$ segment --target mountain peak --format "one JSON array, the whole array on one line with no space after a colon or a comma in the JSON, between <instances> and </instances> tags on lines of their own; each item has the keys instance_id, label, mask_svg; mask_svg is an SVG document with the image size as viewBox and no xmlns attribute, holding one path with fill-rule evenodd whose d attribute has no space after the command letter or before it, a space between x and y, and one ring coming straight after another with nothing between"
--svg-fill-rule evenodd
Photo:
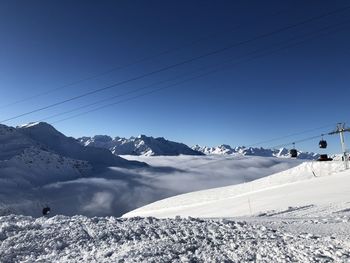
<instances>
[{"instance_id":1,"label":"mountain peak","mask_svg":"<svg viewBox=\"0 0 350 263\"><path fill-rule=\"evenodd\" d=\"M26 128L41 127L49 127L54 129L55 128L51 125L45 122L29 122L29 123L17 126L16 128Z\"/></svg>"},{"instance_id":2,"label":"mountain peak","mask_svg":"<svg viewBox=\"0 0 350 263\"><path fill-rule=\"evenodd\" d=\"M147 136L143 134L138 135L136 138L138 139L142 139L153 138L148 136ZM132 136L131 138L133 138Z\"/></svg>"},{"instance_id":3,"label":"mountain peak","mask_svg":"<svg viewBox=\"0 0 350 263\"><path fill-rule=\"evenodd\" d=\"M98 136L91 138L87 137L78 138L78 141L85 146L91 146L109 149L113 153L116 155L142 155L147 156L162 155L173 156L182 154L185 155L202 155L204 154L193 149L182 143L167 140L163 137L158 137L156 138L142 134L136 137L130 137L130 139L115 137L119 139L110 141L104 143L100 141L96 141L92 138L100 137Z\"/></svg>"},{"instance_id":4,"label":"mountain peak","mask_svg":"<svg viewBox=\"0 0 350 263\"><path fill-rule=\"evenodd\" d=\"M128 161L114 155L109 151L100 147L84 147L81 142L71 137L66 136L47 123L43 122L38 122L20 126L16 129L19 133L39 144L44 146L51 151L60 155L79 160L84 160L95 166L144 166L144 164ZM96 138L110 139L104 135ZM93 141L94 140L85 136L84 140L88 139Z\"/></svg>"}]
</instances>

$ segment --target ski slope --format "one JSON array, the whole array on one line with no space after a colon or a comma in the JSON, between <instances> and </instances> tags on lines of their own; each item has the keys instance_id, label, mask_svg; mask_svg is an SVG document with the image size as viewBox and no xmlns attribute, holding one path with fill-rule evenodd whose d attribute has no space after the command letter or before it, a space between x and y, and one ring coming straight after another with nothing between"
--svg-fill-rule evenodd
<instances>
[{"instance_id":1,"label":"ski slope","mask_svg":"<svg viewBox=\"0 0 350 263\"><path fill-rule=\"evenodd\" d=\"M125 214L124 217L145 216L152 216L162 218L181 216L203 217L232 217L265 214L272 213L287 214L291 215L302 211L304 216L310 216L326 214L350 208L350 170L344 171L343 163L336 161L331 162L305 162L296 167L247 183L189 193L165 199L140 208Z\"/></svg>"}]
</instances>

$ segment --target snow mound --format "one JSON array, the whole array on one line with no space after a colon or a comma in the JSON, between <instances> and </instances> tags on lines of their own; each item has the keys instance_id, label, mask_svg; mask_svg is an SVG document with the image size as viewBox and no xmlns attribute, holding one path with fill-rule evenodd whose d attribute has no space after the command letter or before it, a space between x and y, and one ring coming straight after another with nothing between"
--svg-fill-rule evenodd
<instances>
[{"instance_id":1,"label":"snow mound","mask_svg":"<svg viewBox=\"0 0 350 263\"><path fill-rule=\"evenodd\" d=\"M273 210L284 210L292 206L297 206L316 205L317 207L335 205L334 207L338 208L340 204L347 203L346 207L350 205L349 198L350 170L342 171L343 167L343 163L339 162L305 162L298 166L248 183L218 188L189 193L173 197L156 202L127 213L123 217L141 216L174 217L177 215L185 216L206 217L228 217L249 215L262 213Z\"/></svg>"},{"instance_id":2,"label":"snow mound","mask_svg":"<svg viewBox=\"0 0 350 263\"><path fill-rule=\"evenodd\" d=\"M203 155L203 153L197 151L192 149L186 145L182 143L175 142L167 140L162 137L155 138L143 135L137 137L125 138L116 137L113 139L112 137L105 135L97 135L93 137L83 137L78 139L82 145L87 146L91 146L105 148L110 150L113 154L118 155L131 155L154 156L158 156L162 155L167 156L176 156L181 154L186 155Z\"/></svg>"},{"instance_id":3,"label":"snow mound","mask_svg":"<svg viewBox=\"0 0 350 263\"><path fill-rule=\"evenodd\" d=\"M34 219L30 217L16 216L0 217L0 240L1 244L0 257L3 262L129 262L306 262L346 262L350 259L349 244L337 238L301 233L292 234L280 228L276 229L258 224L227 220L174 219L137 218L129 219L121 219L113 217L99 218L89 218L81 216L68 217L60 216Z\"/></svg>"}]
</instances>

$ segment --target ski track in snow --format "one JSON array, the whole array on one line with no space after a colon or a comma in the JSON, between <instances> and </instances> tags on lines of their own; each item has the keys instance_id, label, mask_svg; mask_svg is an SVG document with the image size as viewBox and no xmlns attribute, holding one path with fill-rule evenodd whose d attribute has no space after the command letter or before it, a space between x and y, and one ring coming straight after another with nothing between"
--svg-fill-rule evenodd
<instances>
[{"instance_id":1,"label":"ski track in snow","mask_svg":"<svg viewBox=\"0 0 350 263\"><path fill-rule=\"evenodd\" d=\"M207 219L181 218L171 219L141 218L137 217L124 219L115 217L91 218L80 216L69 217L63 216L57 216L50 218L36 218L12 215L0 217L0 254L1 262L138 262L306 262L350 262L350 241L344 236L335 236L326 231L321 231L317 234L304 231L314 227L325 230L330 226L349 229L350 215L344 215L340 218L336 217L325 220L305 219L262 218L234 219Z\"/></svg>"}]
</instances>

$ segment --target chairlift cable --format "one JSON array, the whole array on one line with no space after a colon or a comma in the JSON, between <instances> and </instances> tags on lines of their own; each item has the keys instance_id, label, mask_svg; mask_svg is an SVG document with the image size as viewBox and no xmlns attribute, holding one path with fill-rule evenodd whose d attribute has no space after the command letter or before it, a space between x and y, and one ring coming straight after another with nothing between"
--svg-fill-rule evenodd
<instances>
[{"instance_id":1,"label":"chairlift cable","mask_svg":"<svg viewBox=\"0 0 350 263\"><path fill-rule=\"evenodd\" d=\"M160 73L183 65L191 63L194 61L214 55L224 52L233 48L253 42L291 29L305 24L310 23L328 16L343 12L350 9L350 5L345 7L341 8L318 15L313 17L294 24L282 27L276 30L261 34L249 39L238 42L232 44L219 49L214 50L207 53L184 60L180 62L169 65L153 71L151 71L141 75L115 83L111 85L90 91L70 98L29 111L0 121L2 123L25 116L57 106L72 101L116 87L122 85Z\"/></svg>"},{"instance_id":2,"label":"chairlift cable","mask_svg":"<svg viewBox=\"0 0 350 263\"><path fill-rule=\"evenodd\" d=\"M212 65L208 66L202 67L194 71L176 76L166 80L162 80L143 87L117 94L117 95L100 100L90 103L74 108L70 110L55 114L44 118L40 121L45 121L59 116L92 106L99 104L106 101L112 100L116 98L122 97L136 92L147 89L150 87L157 85L177 79L188 75L192 75L197 72L203 70L213 67ZM301 44L311 39L305 39L298 43L294 43L285 47L280 47L276 50L269 51L271 47L260 49L255 50L241 56L234 56L226 60L222 63L216 64L214 66L218 66L222 67L226 64L228 64L233 60L237 59L244 58L250 55L253 55L262 51L268 50L268 52L262 55L264 56L273 53L282 49L289 48ZM350 19L348 21L331 25L323 28L320 30L311 34L312 39L321 35L319 33L339 25L350 22ZM294 37L287 40L288 41L283 41L276 44L273 46L278 46L284 43L288 43L301 37L310 36L310 33L300 36ZM249 146L252 146L264 143L264 141L259 143L256 143ZM244 63L246 61L240 61L236 64ZM327 33L334 33L333 31ZM265 142L269 142L272 140L269 140ZM192 81L192 78L188 79ZM334 31L337 32L338 30ZM207 73L210 74L210 72Z\"/></svg>"},{"instance_id":3,"label":"chairlift cable","mask_svg":"<svg viewBox=\"0 0 350 263\"><path fill-rule=\"evenodd\" d=\"M125 64L119 66L113 67L105 71L83 78L52 89L47 91L42 92L35 95L24 98L10 103L5 105L0 106L0 109L5 108L11 106L40 97L47 95L56 91L60 90L77 85L84 82L104 76L116 71L124 69L134 65L142 63L164 55L179 51L179 50L201 43L205 40L210 39L214 37L223 33L231 33L240 28L244 26L244 24L240 24L242 25L237 25L229 29L229 32L215 32L199 38L183 45L174 48L170 48L160 52L153 55L147 56ZM291 9L285 9L281 10L268 15L265 17L270 18L282 14Z\"/></svg>"}]
</instances>

